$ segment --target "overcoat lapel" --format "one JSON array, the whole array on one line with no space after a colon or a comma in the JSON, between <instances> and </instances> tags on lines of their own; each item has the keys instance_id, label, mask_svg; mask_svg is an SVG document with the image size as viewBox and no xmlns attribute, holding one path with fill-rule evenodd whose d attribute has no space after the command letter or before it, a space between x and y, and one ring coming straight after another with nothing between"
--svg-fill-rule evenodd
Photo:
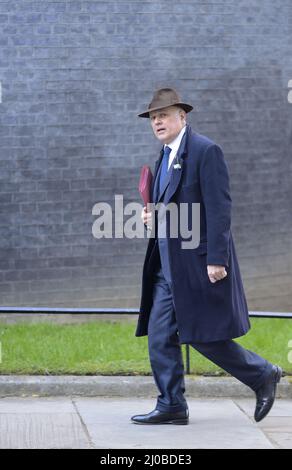
<instances>
[{"instance_id":1,"label":"overcoat lapel","mask_svg":"<svg viewBox=\"0 0 292 470\"><path fill-rule=\"evenodd\" d=\"M156 203L158 198L158 183L159 179L160 171L159 171L161 167L160 165L163 155L164 151L163 147L162 147L159 158L156 160L155 165L154 173L152 183L152 202Z\"/></svg>"},{"instance_id":2,"label":"overcoat lapel","mask_svg":"<svg viewBox=\"0 0 292 470\"><path fill-rule=\"evenodd\" d=\"M187 154L187 139L188 125L187 127L176 156L172 163L172 169L168 183L168 187L165 196L164 200L164 204L167 205L171 198L175 193L179 185L184 169L183 161ZM181 168L174 168L174 165L178 163L180 164Z\"/></svg>"}]
</instances>

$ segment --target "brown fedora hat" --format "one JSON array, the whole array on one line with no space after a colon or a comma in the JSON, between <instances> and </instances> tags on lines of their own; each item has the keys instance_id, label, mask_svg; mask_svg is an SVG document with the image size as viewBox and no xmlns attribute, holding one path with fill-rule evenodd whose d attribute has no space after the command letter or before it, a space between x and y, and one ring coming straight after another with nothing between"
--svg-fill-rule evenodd
<instances>
[{"instance_id":1,"label":"brown fedora hat","mask_svg":"<svg viewBox=\"0 0 292 470\"><path fill-rule=\"evenodd\" d=\"M194 107L181 101L180 97L176 90L172 88L163 88L158 90L154 94L151 102L148 106L148 110L142 113L138 114L138 117L150 118L149 113L153 111L176 105L183 108L188 114Z\"/></svg>"}]
</instances>

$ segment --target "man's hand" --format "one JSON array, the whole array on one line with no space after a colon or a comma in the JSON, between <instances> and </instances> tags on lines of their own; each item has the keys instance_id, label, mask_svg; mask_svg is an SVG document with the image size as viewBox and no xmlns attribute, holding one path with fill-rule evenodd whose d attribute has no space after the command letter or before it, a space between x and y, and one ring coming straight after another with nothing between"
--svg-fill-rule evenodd
<instances>
[{"instance_id":1,"label":"man's hand","mask_svg":"<svg viewBox=\"0 0 292 470\"><path fill-rule=\"evenodd\" d=\"M144 224L146 224L147 228L147 230L151 230L152 228L152 212L147 212L147 210L146 206L144 206L142 211L141 216L142 219Z\"/></svg>"},{"instance_id":2,"label":"man's hand","mask_svg":"<svg viewBox=\"0 0 292 470\"><path fill-rule=\"evenodd\" d=\"M217 281L222 279L227 276L227 273L224 266L212 265L208 265L207 268L209 278L212 283L214 283Z\"/></svg>"}]
</instances>

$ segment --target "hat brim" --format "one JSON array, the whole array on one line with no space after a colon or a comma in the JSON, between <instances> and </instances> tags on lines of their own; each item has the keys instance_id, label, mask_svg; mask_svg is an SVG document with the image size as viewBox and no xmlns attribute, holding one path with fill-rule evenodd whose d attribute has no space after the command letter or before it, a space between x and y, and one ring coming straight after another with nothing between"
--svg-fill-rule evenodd
<instances>
[{"instance_id":1,"label":"hat brim","mask_svg":"<svg viewBox=\"0 0 292 470\"><path fill-rule=\"evenodd\" d=\"M179 102L175 103L169 104L168 105L151 108L146 111L142 113L138 114L138 117L148 118L150 117L149 113L153 111L155 111L166 108L172 106L176 106L180 107L186 111L186 113L187 113L193 110L193 106L190 105L185 103Z\"/></svg>"}]
</instances>

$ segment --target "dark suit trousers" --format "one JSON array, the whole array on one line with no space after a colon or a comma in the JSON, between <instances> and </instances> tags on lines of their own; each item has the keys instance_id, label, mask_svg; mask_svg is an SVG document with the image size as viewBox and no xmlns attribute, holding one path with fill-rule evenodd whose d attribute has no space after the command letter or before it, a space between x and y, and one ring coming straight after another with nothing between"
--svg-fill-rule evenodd
<instances>
[{"instance_id":1,"label":"dark suit trousers","mask_svg":"<svg viewBox=\"0 0 292 470\"><path fill-rule=\"evenodd\" d=\"M184 395L185 389L183 360L172 296L171 287L165 279L161 267L159 265L154 275L153 302L148 325L148 346L150 362L154 379L160 394L157 400L156 408L162 411L179 411L187 408L187 403ZM194 342L190 345L210 360L255 391L260 387L272 369L272 364L255 353L244 348L232 339L203 343Z\"/></svg>"}]
</instances>

